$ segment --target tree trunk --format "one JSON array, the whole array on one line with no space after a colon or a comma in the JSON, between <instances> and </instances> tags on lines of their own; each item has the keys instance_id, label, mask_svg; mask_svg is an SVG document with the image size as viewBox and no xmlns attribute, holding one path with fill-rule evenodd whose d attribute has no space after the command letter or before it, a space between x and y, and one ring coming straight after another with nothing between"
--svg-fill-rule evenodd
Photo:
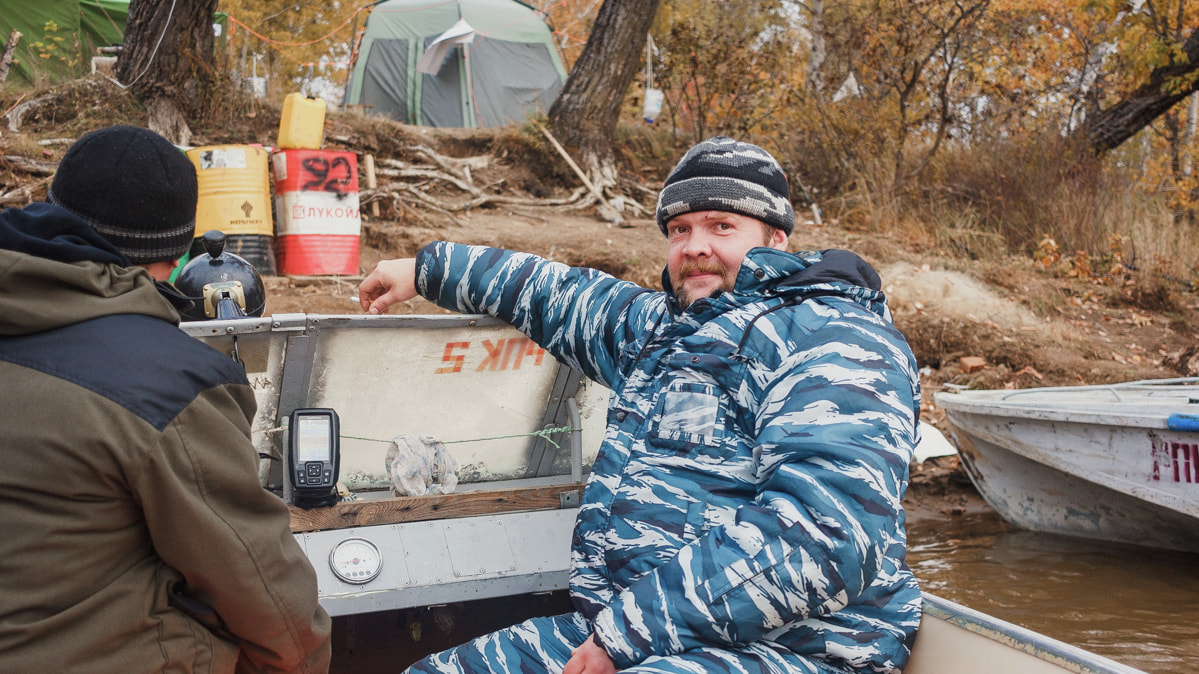
<instances>
[{"instance_id":1,"label":"tree trunk","mask_svg":"<svg viewBox=\"0 0 1199 674\"><path fill-rule=\"evenodd\" d=\"M148 116L147 127L178 145L190 145L192 133L184 115L173 99L165 96L161 96L144 101Z\"/></svg>"},{"instance_id":2,"label":"tree trunk","mask_svg":"<svg viewBox=\"0 0 1199 674\"><path fill-rule=\"evenodd\" d=\"M1186 125L1182 143L1187 149L1182 168L1182 178L1190 178L1194 170L1195 158L1194 144L1196 135L1199 130L1199 93L1195 93L1190 96L1187 106Z\"/></svg>"},{"instance_id":3,"label":"tree trunk","mask_svg":"<svg viewBox=\"0 0 1199 674\"><path fill-rule=\"evenodd\" d=\"M2 57L0 57L0 86L5 83L11 64L17 43L22 35L19 31L13 29L4 48Z\"/></svg>"},{"instance_id":4,"label":"tree trunk","mask_svg":"<svg viewBox=\"0 0 1199 674\"><path fill-rule=\"evenodd\" d=\"M117 62L116 74L119 81L131 88L135 96L145 104L149 113L149 127L177 144L188 144L191 134L186 118L197 116L200 110L202 85L210 81L215 72L214 37L212 26L218 0L132 0L128 16L123 47Z\"/></svg>"},{"instance_id":5,"label":"tree trunk","mask_svg":"<svg viewBox=\"0 0 1199 674\"><path fill-rule=\"evenodd\" d=\"M568 148L573 150L595 185L601 190L615 185L617 176L614 147L615 130L628 85L640 71L639 62L646 43L646 36L661 0L605 0L599 11L587 42L562 91L549 110L548 118L552 133Z\"/></svg>"},{"instance_id":6,"label":"tree trunk","mask_svg":"<svg viewBox=\"0 0 1199 674\"><path fill-rule=\"evenodd\" d=\"M1188 63L1175 63L1154 69L1150 74L1148 81L1137 89L1126 99L1107 109L1090 116L1080 131L1091 149L1097 154L1102 154L1114 149L1154 121L1168 110L1191 94L1199 90L1199 79L1184 77L1199 70L1199 30L1195 30L1182 46L1188 58ZM1185 86L1177 87L1179 81L1185 82Z\"/></svg>"},{"instance_id":7,"label":"tree trunk","mask_svg":"<svg viewBox=\"0 0 1199 674\"><path fill-rule=\"evenodd\" d=\"M811 38L811 50L806 78L806 88L820 100L825 100L823 94L825 78L824 69L827 55L824 0L811 0L807 5L809 9L809 31Z\"/></svg>"}]
</instances>

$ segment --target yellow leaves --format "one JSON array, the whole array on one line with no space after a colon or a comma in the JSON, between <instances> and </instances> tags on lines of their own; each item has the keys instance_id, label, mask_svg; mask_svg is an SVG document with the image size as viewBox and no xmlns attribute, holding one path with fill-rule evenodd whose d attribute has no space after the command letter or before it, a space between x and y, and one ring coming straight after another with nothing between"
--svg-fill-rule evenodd
<instances>
[{"instance_id":1,"label":"yellow leaves","mask_svg":"<svg viewBox=\"0 0 1199 674\"><path fill-rule=\"evenodd\" d=\"M1129 323L1136 327L1145 327L1153 324L1153 318L1147 315L1138 313L1135 311L1131 311L1127 321Z\"/></svg>"},{"instance_id":2,"label":"yellow leaves","mask_svg":"<svg viewBox=\"0 0 1199 674\"><path fill-rule=\"evenodd\" d=\"M1097 276L1095 269L1095 261L1087 251L1077 250L1068 258L1064 257L1055 239L1046 233L1038 244L1032 255L1034 260L1043 270L1069 278L1084 280L1095 280ZM1106 268L1106 275L1113 278L1123 276L1126 272L1118 257L1119 253L1108 255L1106 259L1116 259L1115 263ZM1127 238L1115 233L1111 240L1112 251L1117 251L1117 246L1122 247ZM1076 300L1071 300L1075 305L1080 303Z\"/></svg>"},{"instance_id":3,"label":"yellow leaves","mask_svg":"<svg viewBox=\"0 0 1199 674\"><path fill-rule=\"evenodd\" d=\"M1049 268L1058 262L1061 258L1058 246L1055 240L1048 235L1044 235L1033 254L1034 260L1044 268Z\"/></svg>"},{"instance_id":4,"label":"yellow leaves","mask_svg":"<svg viewBox=\"0 0 1199 674\"><path fill-rule=\"evenodd\" d=\"M1122 259L1124 247L1131 241L1129 237L1119 233L1112 233L1109 238L1109 251L1117 261Z\"/></svg>"},{"instance_id":5,"label":"yellow leaves","mask_svg":"<svg viewBox=\"0 0 1199 674\"><path fill-rule=\"evenodd\" d=\"M1089 279L1094 275L1088 254L1084 251L1076 251L1074 256L1070 261L1070 269L1066 272L1066 276L1074 278Z\"/></svg>"},{"instance_id":6,"label":"yellow leaves","mask_svg":"<svg viewBox=\"0 0 1199 674\"><path fill-rule=\"evenodd\" d=\"M235 68L251 72L254 56L259 57L259 73L270 72L273 78L281 80L284 91L292 91L307 77L324 77L340 83L346 78L350 46L355 25L360 31L367 13L358 13L372 3L319 2L303 3L277 3L266 0L221 0L221 10L231 17L227 42L228 55ZM240 29L239 22L249 30Z\"/></svg>"},{"instance_id":7,"label":"yellow leaves","mask_svg":"<svg viewBox=\"0 0 1199 674\"><path fill-rule=\"evenodd\" d=\"M744 136L779 123L775 115L784 105L788 91L802 87L803 69L796 66L794 46L801 37L780 20L777 3L729 3L710 0L669 0L663 6L674 19L667 32L654 36L659 51L655 66L655 85L664 90L667 103L673 111L672 119L696 140L714 133Z\"/></svg>"},{"instance_id":8,"label":"yellow leaves","mask_svg":"<svg viewBox=\"0 0 1199 674\"><path fill-rule=\"evenodd\" d=\"M1118 55L1130 75L1139 80L1146 78L1153 69L1166 65L1181 56L1181 46L1152 31L1151 27L1139 24L1133 24L1121 36L1121 47Z\"/></svg>"}]
</instances>

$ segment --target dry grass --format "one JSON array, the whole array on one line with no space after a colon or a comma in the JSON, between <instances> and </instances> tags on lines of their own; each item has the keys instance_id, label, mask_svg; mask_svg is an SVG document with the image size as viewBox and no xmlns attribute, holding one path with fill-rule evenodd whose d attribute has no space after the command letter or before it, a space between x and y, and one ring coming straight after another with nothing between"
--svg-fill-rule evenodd
<instances>
[{"instance_id":1,"label":"dry grass","mask_svg":"<svg viewBox=\"0 0 1199 674\"><path fill-rule=\"evenodd\" d=\"M1159 196L1132 190L1135 181L1124 169L1096 159L1060 139L1042 138L944 149L920 178L901 184L885 157L862 163L852 191L824 205L835 207L835 216L849 228L881 231L949 256L984 262L1002 262L1007 256L1042 257L1047 250L1056 254L1042 266L1051 275L1112 278L1107 284L1133 288L1124 294L1168 309L1178 301L1168 295L1199 289L1199 231L1192 223L1171 213Z\"/></svg>"}]
</instances>

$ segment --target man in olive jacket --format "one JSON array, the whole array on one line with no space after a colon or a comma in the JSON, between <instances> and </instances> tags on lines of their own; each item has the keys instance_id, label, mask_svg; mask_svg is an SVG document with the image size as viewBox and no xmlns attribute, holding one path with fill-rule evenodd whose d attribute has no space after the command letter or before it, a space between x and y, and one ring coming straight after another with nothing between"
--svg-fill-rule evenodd
<instances>
[{"instance_id":1,"label":"man in olive jacket","mask_svg":"<svg viewBox=\"0 0 1199 674\"><path fill-rule=\"evenodd\" d=\"M259 486L250 431L256 401L239 364L178 330L179 315L162 283L193 239L197 192L194 167L180 151L155 133L134 127L113 127L85 135L65 155L45 202L0 212L0 523L0 672L326 672L330 657L330 619L317 603L316 575L289 531L287 506Z\"/></svg>"}]
</instances>

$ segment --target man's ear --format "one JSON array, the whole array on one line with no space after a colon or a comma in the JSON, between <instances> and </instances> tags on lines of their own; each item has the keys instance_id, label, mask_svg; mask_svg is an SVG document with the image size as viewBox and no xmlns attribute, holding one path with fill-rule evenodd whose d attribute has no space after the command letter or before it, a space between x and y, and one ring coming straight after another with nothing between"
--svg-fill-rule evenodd
<instances>
[{"instance_id":1,"label":"man's ear","mask_svg":"<svg viewBox=\"0 0 1199 674\"><path fill-rule=\"evenodd\" d=\"M771 235L768 245L772 248L785 251L787 247L788 239L787 233L782 229L771 227Z\"/></svg>"}]
</instances>

